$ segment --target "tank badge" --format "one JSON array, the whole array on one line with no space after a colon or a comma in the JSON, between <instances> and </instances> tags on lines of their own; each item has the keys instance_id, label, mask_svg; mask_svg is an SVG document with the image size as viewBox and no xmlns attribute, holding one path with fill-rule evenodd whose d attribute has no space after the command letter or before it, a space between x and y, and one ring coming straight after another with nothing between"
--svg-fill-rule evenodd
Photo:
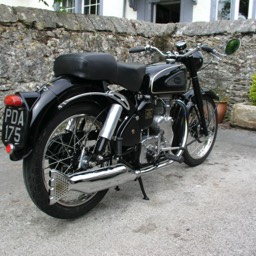
<instances>
[{"instance_id":1,"label":"tank badge","mask_svg":"<svg viewBox=\"0 0 256 256\"><path fill-rule=\"evenodd\" d=\"M145 119L152 119L153 117L153 109L146 109L145 112Z\"/></svg>"}]
</instances>

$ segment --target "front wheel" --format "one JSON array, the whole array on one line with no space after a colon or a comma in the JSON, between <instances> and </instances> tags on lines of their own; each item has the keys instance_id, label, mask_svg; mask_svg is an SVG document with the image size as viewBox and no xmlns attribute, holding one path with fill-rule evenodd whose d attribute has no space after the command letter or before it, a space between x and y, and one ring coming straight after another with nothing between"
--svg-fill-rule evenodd
<instances>
[{"instance_id":1,"label":"front wheel","mask_svg":"<svg viewBox=\"0 0 256 256\"><path fill-rule=\"evenodd\" d=\"M28 192L31 198L37 207L49 215L57 218L66 219L79 217L87 212L97 205L103 198L107 191L105 190L90 194L86 194L78 191L70 191L56 203L52 205L49 204L49 174L50 170L56 170L67 175L80 171L78 165L82 150L84 150L89 158L96 142L97 137L104 121L103 112L94 105L86 103L82 105L74 105L59 112L50 120L43 131L40 135L31 155L24 160L23 165L23 172L25 184ZM106 151L110 150L108 146Z\"/></svg>"},{"instance_id":2,"label":"front wheel","mask_svg":"<svg viewBox=\"0 0 256 256\"><path fill-rule=\"evenodd\" d=\"M196 103L192 105L189 111L188 123L189 127L186 149L183 154L185 163L190 166L196 166L200 164L207 158L211 151L215 142L218 128L217 115L216 107L214 101L210 97L203 95L203 108L206 125L208 132L208 136L204 136L200 122L199 112Z\"/></svg>"}]
</instances>

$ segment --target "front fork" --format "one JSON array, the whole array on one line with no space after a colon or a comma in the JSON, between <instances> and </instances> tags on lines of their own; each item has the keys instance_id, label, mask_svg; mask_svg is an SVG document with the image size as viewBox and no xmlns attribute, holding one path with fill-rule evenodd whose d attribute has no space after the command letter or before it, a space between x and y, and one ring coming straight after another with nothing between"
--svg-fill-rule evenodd
<instances>
[{"instance_id":1,"label":"front fork","mask_svg":"<svg viewBox=\"0 0 256 256\"><path fill-rule=\"evenodd\" d=\"M202 131L205 136L208 136L208 130L206 124L204 113L202 95L202 93L198 78L197 71L195 65L193 56L192 56L190 57L189 58L190 74L192 79L192 83L194 91L195 99L198 109L201 122Z\"/></svg>"}]
</instances>

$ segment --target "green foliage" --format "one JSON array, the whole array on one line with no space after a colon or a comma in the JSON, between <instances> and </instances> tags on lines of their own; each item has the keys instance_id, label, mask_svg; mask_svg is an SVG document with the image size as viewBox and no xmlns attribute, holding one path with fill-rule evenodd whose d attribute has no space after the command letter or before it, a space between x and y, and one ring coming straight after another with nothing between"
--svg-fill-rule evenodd
<instances>
[{"instance_id":1,"label":"green foliage","mask_svg":"<svg viewBox=\"0 0 256 256\"><path fill-rule=\"evenodd\" d=\"M252 77L252 83L250 88L249 97L253 104L256 105L256 74L253 74Z\"/></svg>"},{"instance_id":2,"label":"green foliage","mask_svg":"<svg viewBox=\"0 0 256 256\"><path fill-rule=\"evenodd\" d=\"M215 93L219 98L219 102L228 102L229 98L226 94L225 90L220 88L221 87L217 87L214 89L213 90Z\"/></svg>"}]
</instances>

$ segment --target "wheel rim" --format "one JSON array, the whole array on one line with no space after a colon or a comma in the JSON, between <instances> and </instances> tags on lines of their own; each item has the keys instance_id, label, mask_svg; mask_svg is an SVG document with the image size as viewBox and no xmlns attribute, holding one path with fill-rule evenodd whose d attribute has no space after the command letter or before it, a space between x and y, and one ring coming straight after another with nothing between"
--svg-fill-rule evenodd
<instances>
[{"instance_id":1,"label":"wheel rim","mask_svg":"<svg viewBox=\"0 0 256 256\"><path fill-rule=\"evenodd\" d=\"M43 173L44 183L47 190L49 189L49 170L54 169L68 175L75 173L78 169L78 161L83 148L89 152L90 152L95 144L98 133L101 127L101 123L97 121L95 117L89 116L85 114L77 114L79 115L74 115L66 119L57 126L51 134L46 144L43 155ZM58 204L69 207L73 207L81 205L92 199L97 193L87 194L76 191L69 191L65 196L58 201Z\"/></svg>"},{"instance_id":2,"label":"wheel rim","mask_svg":"<svg viewBox=\"0 0 256 256\"><path fill-rule=\"evenodd\" d=\"M196 159L200 159L206 155L209 151L213 144L216 133L216 125L217 125L215 109L213 105L208 101L207 100L203 100L203 107L206 124L206 125L208 132L208 136L205 136L202 131L199 120L199 114L197 109L196 106L193 106L189 115L189 129L187 143L187 150L192 158Z\"/></svg>"}]
</instances>

